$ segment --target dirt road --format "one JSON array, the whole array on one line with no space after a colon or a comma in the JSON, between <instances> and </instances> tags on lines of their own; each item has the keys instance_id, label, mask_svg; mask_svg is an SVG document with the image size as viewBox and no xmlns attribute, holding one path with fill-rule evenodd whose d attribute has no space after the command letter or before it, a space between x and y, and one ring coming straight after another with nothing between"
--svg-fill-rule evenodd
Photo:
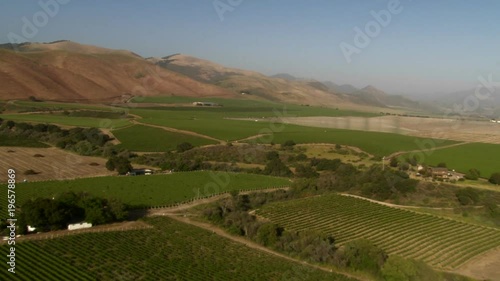
<instances>
[{"instance_id":1,"label":"dirt road","mask_svg":"<svg viewBox=\"0 0 500 281\"><path fill-rule=\"evenodd\" d=\"M168 213L165 213L156 215L163 215L176 220L180 222L192 225L212 232L220 236L230 240L244 245L247 247L293 262L300 265L307 266L314 269L321 270L327 272L334 272L332 268L325 267L305 262L280 253L276 252L258 244L252 241L239 236L234 236L215 226L210 224L192 220L189 218L178 214ZM361 279L360 277L352 275L347 273L335 271L336 274L340 274L354 279L361 280L369 280L367 279Z\"/></svg>"},{"instance_id":2,"label":"dirt road","mask_svg":"<svg viewBox=\"0 0 500 281\"><path fill-rule=\"evenodd\" d=\"M191 131L181 130L169 127L162 126L149 124L140 122L136 120L131 120L130 122L134 124L139 125L157 128L162 129L166 131L177 133L185 134L202 138L212 140L218 142L219 142L219 144L225 145L226 143L225 141L221 140L205 135L197 133Z\"/></svg>"}]
</instances>

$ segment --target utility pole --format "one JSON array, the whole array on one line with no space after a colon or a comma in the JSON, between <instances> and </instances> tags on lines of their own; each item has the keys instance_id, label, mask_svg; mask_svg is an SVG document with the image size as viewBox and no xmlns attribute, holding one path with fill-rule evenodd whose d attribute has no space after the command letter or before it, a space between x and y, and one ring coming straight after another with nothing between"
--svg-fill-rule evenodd
<instances>
[{"instance_id":1,"label":"utility pole","mask_svg":"<svg viewBox=\"0 0 500 281\"><path fill-rule=\"evenodd\" d=\"M382 159L383 172L385 169L385 155Z\"/></svg>"}]
</instances>

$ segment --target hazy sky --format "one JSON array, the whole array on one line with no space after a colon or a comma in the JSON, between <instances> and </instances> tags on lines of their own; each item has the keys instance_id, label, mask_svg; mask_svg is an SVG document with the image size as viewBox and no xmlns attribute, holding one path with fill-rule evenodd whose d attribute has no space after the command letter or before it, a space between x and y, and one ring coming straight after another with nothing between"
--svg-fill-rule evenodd
<instances>
[{"instance_id":1,"label":"hazy sky","mask_svg":"<svg viewBox=\"0 0 500 281\"><path fill-rule=\"evenodd\" d=\"M461 90L476 87L479 75L486 76L491 73L500 81L500 0L469 1L401 0L398 5L388 10L388 5L395 0L318 0L314 1L274 0L153 0L144 1L118 0L103 1L61 0L57 12L45 12L39 3L53 3L57 0L24 1L2 0L0 4L0 42L9 42L8 34L16 34L34 42L45 42L64 39L111 48L129 49L145 57L183 53L210 60L229 66L259 71L265 74L288 73L299 77L353 84L360 87L370 84L392 93L429 93ZM371 29L370 43L362 45L355 43L355 26L364 31L368 23ZM382 22L385 26L375 22L371 11L378 12L385 9L391 16L390 21ZM342 42L358 49L347 63L340 46ZM22 32L27 20L37 28L37 32ZM220 8L218 13L214 5Z\"/></svg>"}]
</instances>

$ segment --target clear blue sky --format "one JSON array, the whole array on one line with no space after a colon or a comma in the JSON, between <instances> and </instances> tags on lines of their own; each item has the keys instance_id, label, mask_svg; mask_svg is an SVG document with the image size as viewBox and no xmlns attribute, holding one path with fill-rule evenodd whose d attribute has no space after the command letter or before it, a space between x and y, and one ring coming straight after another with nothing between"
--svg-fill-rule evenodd
<instances>
[{"instance_id":1,"label":"clear blue sky","mask_svg":"<svg viewBox=\"0 0 500 281\"><path fill-rule=\"evenodd\" d=\"M400 6L404 9L398 14L392 14L391 22L381 30L361 52L353 55L351 63L347 63L339 46L343 41L354 46L354 27L364 28L373 18L369 11L386 9L390 0L318 0L314 1L278 0L241 0L241 4L224 13L222 22L215 9L213 0L150 0L146 1L118 0L103 1L93 0L64 0L70 2L60 6L58 12L28 41L45 42L64 39L111 48L129 49L145 57L183 53L210 60L229 66L259 71L265 74L288 73L299 77L353 84L360 87L370 84L392 93L432 93L466 89L476 87L478 76L492 73L500 82L500 1L492 0L477 1L451 0L400 0ZM33 22L33 15L42 10L37 1L1 0L0 5L0 42L9 42L8 33L12 32L22 36L23 16ZM239 2L236 0L218 0L222 3ZM40 0L45 3L56 0Z\"/></svg>"}]
</instances>

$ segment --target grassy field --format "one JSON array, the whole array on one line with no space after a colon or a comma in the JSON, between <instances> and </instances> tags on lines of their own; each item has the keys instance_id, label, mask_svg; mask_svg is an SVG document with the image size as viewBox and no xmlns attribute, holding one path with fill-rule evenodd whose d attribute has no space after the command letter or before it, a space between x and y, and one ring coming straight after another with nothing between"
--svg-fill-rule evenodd
<instances>
[{"instance_id":1,"label":"grassy field","mask_svg":"<svg viewBox=\"0 0 500 281\"><path fill-rule=\"evenodd\" d=\"M191 104L198 101L207 102L213 102L222 105L221 107L175 108L178 110L191 110L212 112L212 113L229 115L232 117L243 117L251 115L253 117L275 117L273 110L284 111L292 116L330 116L334 117L347 116L354 116L367 117L380 116L376 113L338 109L323 107L298 105L294 104L286 104L260 100L233 99L211 98L195 98L187 97L165 96L158 96L154 97L146 97L134 98L131 102L144 103L175 104Z\"/></svg>"},{"instance_id":2,"label":"grassy field","mask_svg":"<svg viewBox=\"0 0 500 281\"><path fill-rule=\"evenodd\" d=\"M283 131L277 132L270 137L266 136L259 139L252 140L249 142L270 143L268 142L282 143L288 140L292 140L297 143L329 143L353 146L361 149L364 151L379 157L386 156L399 151L409 151L421 149L419 144L427 139L389 133L369 132L339 129L329 129L308 127L293 125L286 125ZM436 147L452 144L457 142L444 140L436 140Z\"/></svg>"},{"instance_id":3,"label":"grassy field","mask_svg":"<svg viewBox=\"0 0 500 281\"><path fill-rule=\"evenodd\" d=\"M448 168L457 170L457 171L465 173L470 169L475 168L481 172L481 177L489 178L494 172L500 172L500 145L480 143L472 143L448 148L435 151L424 159L424 163L436 166L438 163L445 162Z\"/></svg>"},{"instance_id":4,"label":"grassy field","mask_svg":"<svg viewBox=\"0 0 500 281\"><path fill-rule=\"evenodd\" d=\"M109 106L101 105L97 105L74 103L48 102L19 101L18 101L7 104L5 109L11 111L17 111L21 112L32 111L47 111L51 110L53 111L66 110L87 109L91 110L110 111L114 111L115 109Z\"/></svg>"},{"instance_id":5,"label":"grassy field","mask_svg":"<svg viewBox=\"0 0 500 281\"><path fill-rule=\"evenodd\" d=\"M35 140L29 139L22 137L2 136L0 138L0 146L7 146L22 147L26 147L45 148L50 146Z\"/></svg>"},{"instance_id":6,"label":"grassy field","mask_svg":"<svg viewBox=\"0 0 500 281\"><path fill-rule=\"evenodd\" d=\"M372 241L384 249L390 254L397 254L404 257L418 259L438 268L449 269L456 268L473 257L496 247L500 246L500 230L480 226L446 219L431 215L417 213L385 206L360 199L333 194L323 196L269 204L257 210L257 214L285 228L299 231L304 230L318 230L333 235L337 244L341 245L346 242L360 238L364 238Z\"/></svg>"},{"instance_id":7,"label":"grassy field","mask_svg":"<svg viewBox=\"0 0 500 281\"><path fill-rule=\"evenodd\" d=\"M221 237L208 231L163 217L145 219L146 223L153 225L152 229L82 234L47 240L18 243L16 251L20 261L15 275L9 274L5 262L0 275L1 280L204 280L315 280L319 281L334 280L340 281L355 280L336 274L316 270L267 254L262 253ZM8 246L0 247L2 257L8 254Z\"/></svg>"},{"instance_id":8,"label":"grassy field","mask_svg":"<svg viewBox=\"0 0 500 281\"><path fill-rule=\"evenodd\" d=\"M262 143L281 143L287 140L293 140L297 143L335 143L346 145L356 146L369 153L378 156L385 156L398 151L408 151L420 149L418 143L426 140L422 138L387 133L355 131L350 130L317 128L294 125L275 123L265 119L255 119L259 121L229 120L215 114L204 111L185 110L181 111L140 109L132 112L143 117L140 122L192 131L223 140L237 140L261 134L270 134L256 141ZM451 141L436 140L437 146L449 145L457 142Z\"/></svg>"},{"instance_id":9,"label":"grassy field","mask_svg":"<svg viewBox=\"0 0 500 281\"><path fill-rule=\"evenodd\" d=\"M106 128L117 128L124 127L131 124L128 119L104 119L100 118L80 117L71 117L62 115L54 114L2 114L0 117L5 120L9 120L25 122L44 123L48 123L71 126L87 127Z\"/></svg>"},{"instance_id":10,"label":"grassy field","mask_svg":"<svg viewBox=\"0 0 500 281\"><path fill-rule=\"evenodd\" d=\"M99 177L71 180L38 182L18 183L16 187L16 204L20 206L31 198L43 197L50 198L65 192L84 192L105 198L116 198L125 203L137 206L163 206L193 199L198 196L202 197L233 190L269 188L290 185L289 179L258 175L217 172L185 172L166 175L138 176ZM4 217L7 200L1 200L0 205Z\"/></svg>"},{"instance_id":11,"label":"grassy field","mask_svg":"<svg viewBox=\"0 0 500 281\"><path fill-rule=\"evenodd\" d=\"M128 149L132 151L149 152L162 152L175 150L177 145L184 142L188 142L195 146L199 146L217 143L214 141L185 134L169 132L162 129L138 125L112 131L114 135L121 143L120 146Z\"/></svg>"}]
</instances>

